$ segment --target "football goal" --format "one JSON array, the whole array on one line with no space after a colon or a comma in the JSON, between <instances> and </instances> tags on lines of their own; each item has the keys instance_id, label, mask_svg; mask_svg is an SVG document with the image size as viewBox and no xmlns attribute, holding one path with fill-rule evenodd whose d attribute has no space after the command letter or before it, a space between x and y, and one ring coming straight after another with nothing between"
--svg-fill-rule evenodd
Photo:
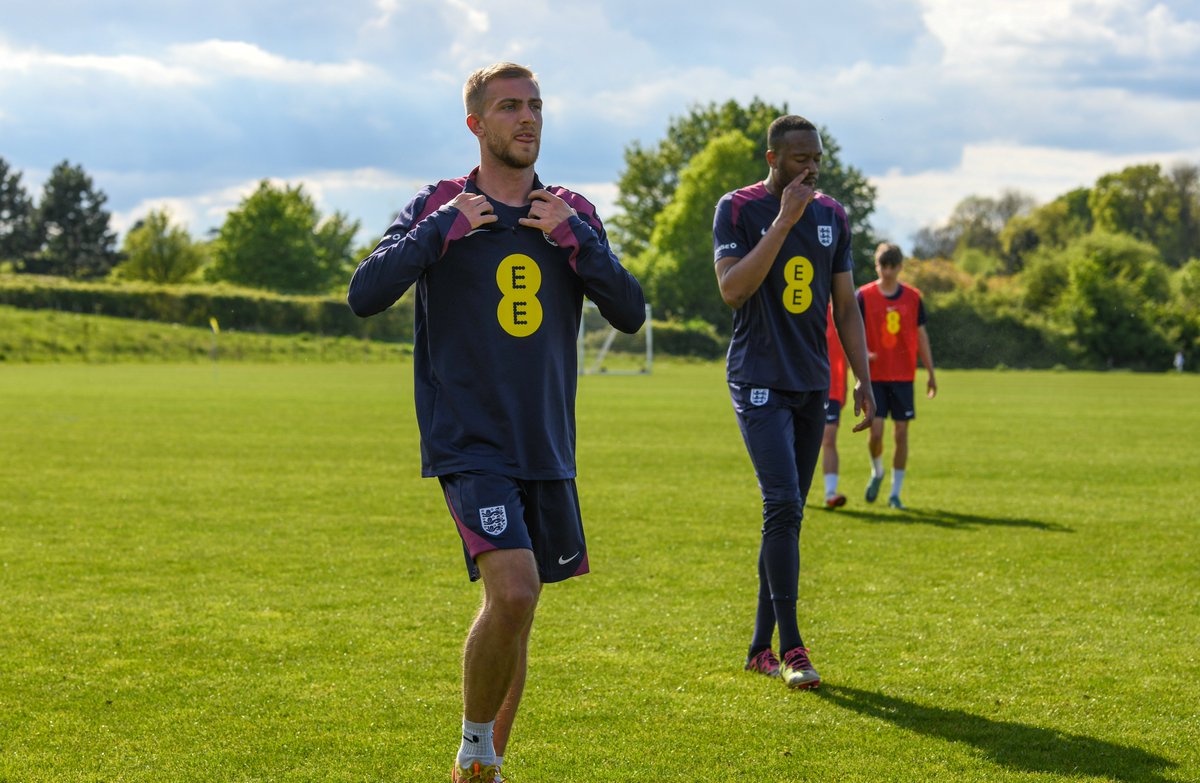
<instances>
[{"instance_id":1,"label":"football goal","mask_svg":"<svg viewBox=\"0 0 1200 783\"><path fill-rule=\"evenodd\" d=\"M642 328L633 335L622 334L605 320L594 303L585 299L577 342L579 375L602 374L648 374L652 371L653 349L651 314L651 306L646 304L646 319Z\"/></svg>"}]
</instances>

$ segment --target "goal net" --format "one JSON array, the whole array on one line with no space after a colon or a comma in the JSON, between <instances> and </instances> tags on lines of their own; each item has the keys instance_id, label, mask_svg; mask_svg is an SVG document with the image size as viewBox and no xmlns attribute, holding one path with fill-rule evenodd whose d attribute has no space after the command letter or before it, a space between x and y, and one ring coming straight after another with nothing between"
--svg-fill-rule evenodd
<instances>
[{"instance_id":1,"label":"goal net","mask_svg":"<svg viewBox=\"0 0 1200 783\"><path fill-rule=\"evenodd\" d=\"M579 375L602 374L649 374L652 368L653 348L650 304L645 305L646 318L643 327L633 335L624 334L611 326L603 317L594 303L585 299L577 342Z\"/></svg>"}]
</instances>

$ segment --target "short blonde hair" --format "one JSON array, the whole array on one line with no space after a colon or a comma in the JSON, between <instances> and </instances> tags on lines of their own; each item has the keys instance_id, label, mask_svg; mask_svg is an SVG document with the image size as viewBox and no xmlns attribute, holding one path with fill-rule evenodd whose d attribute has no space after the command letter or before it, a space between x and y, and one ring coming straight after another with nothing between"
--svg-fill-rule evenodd
<instances>
[{"instance_id":1,"label":"short blonde hair","mask_svg":"<svg viewBox=\"0 0 1200 783\"><path fill-rule=\"evenodd\" d=\"M492 80L500 78L526 78L532 80L537 87L537 79L532 70L525 66L509 62L500 62L475 70L468 78L464 86L463 93L464 106L468 115L479 115L483 113L486 88Z\"/></svg>"}]
</instances>

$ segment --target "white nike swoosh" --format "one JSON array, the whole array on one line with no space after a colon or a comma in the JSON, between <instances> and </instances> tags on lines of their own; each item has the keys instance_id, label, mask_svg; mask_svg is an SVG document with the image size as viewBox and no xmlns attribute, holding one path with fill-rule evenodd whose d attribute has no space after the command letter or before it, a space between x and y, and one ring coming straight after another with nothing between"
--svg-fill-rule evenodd
<instances>
[{"instance_id":1,"label":"white nike swoosh","mask_svg":"<svg viewBox=\"0 0 1200 783\"><path fill-rule=\"evenodd\" d=\"M570 557L564 559L561 555L558 559L558 562L561 566L569 563L579 556L580 552L576 552L575 554Z\"/></svg>"},{"instance_id":2,"label":"white nike swoosh","mask_svg":"<svg viewBox=\"0 0 1200 783\"><path fill-rule=\"evenodd\" d=\"M476 228L464 234L464 238L482 232L489 230L485 228Z\"/></svg>"}]
</instances>

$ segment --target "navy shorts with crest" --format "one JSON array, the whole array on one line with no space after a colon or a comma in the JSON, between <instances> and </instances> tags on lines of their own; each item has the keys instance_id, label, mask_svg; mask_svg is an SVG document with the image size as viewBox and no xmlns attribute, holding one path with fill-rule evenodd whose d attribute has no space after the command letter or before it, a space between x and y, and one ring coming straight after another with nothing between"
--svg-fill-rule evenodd
<instances>
[{"instance_id":1,"label":"navy shorts with crest","mask_svg":"<svg viewBox=\"0 0 1200 783\"><path fill-rule=\"evenodd\" d=\"M462 540L468 575L473 582L481 577L475 559L483 553L498 549L529 549L533 552L541 581L545 583L557 582L590 572L577 493L574 479L546 480L525 480L481 471L471 471L439 476L447 504Z\"/></svg>"}]
</instances>

